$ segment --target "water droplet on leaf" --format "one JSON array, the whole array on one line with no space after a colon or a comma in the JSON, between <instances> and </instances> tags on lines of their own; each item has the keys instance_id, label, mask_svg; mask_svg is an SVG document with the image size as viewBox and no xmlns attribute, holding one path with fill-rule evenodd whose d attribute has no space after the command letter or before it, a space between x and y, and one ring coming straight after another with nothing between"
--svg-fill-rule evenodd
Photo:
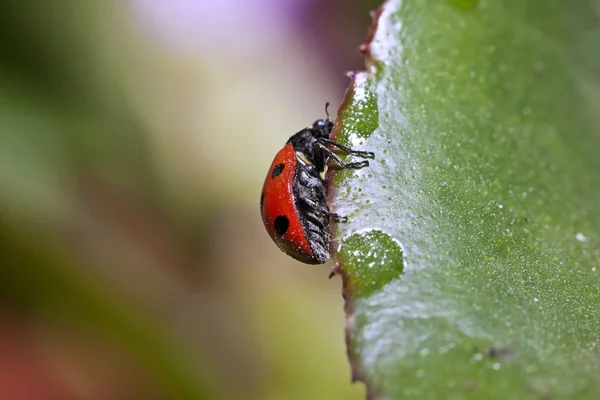
<instances>
[{"instance_id":1,"label":"water droplet on leaf","mask_svg":"<svg viewBox=\"0 0 600 400\"><path fill-rule=\"evenodd\" d=\"M337 257L343 269L349 274L351 282L350 289L355 297L366 296L381 288L388 283L397 278L402 274L404 267L403 251L400 243L390 235L378 229L367 229L350 235L342 241Z\"/></svg>"}]
</instances>

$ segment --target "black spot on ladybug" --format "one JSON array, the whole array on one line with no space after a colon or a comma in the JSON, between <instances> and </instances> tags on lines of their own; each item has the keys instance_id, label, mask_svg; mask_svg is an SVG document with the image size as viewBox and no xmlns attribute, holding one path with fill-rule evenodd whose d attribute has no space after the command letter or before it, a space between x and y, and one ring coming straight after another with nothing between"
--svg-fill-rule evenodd
<instances>
[{"instance_id":1,"label":"black spot on ladybug","mask_svg":"<svg viewBox=\"0 0 600 400\"><path fill-rule=\"evenodd\" d=\"M281 215L277 217L276 218L274 222L274 227L277 233L281 236L285 234L289 227L289 220L285 215Z\"/></svg>"},{"instance_id":2,"label":"black spot on ladybug","mask_svg":"<svg viewBox=\"0 0 600 400\"><path fill-rule=\"evenodd\" d=\"M265 192L261 193L260 202L260 208L262 209L264 203L264 199L265 195L264 193Z\"/></svg>"},{"instance_id":3,"label":"black spot on ladybug","mask_svg":"<svg viewBox=\"0 0 600 400\"><path fill-rule=\"evenodd\" d=\"M272 179L276 178L279 175L283 172L285 166L283 163L279 163L281 164L276 165L273 170L272 173Z\"/></svg>"}]
</instances>

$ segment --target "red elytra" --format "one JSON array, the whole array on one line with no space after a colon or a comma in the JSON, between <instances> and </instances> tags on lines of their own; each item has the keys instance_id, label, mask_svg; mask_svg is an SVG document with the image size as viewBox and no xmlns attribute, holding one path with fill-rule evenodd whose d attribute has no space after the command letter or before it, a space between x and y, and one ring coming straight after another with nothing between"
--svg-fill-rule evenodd
<instances>
[{"instance_id":1,"label":"red elytra","mask_svg":"<svg viewBox=\"0 0 600 400\"><path fill-rule=\"evenodd\" d=\"M327 145L332 145L350 154L362 157L373 157L374 153L353 150L330 139L333 123L328 119L319 119L311 126L300 131L289 139L283 149L279 151L272 163L263 186L260 205L263 222L269 235L283 252L300 261L309 264L322 264L328 260L330 239L329 228L330 219L341 219L338 215L330 213L326 201L326 184L321 175L325 170L328 160L333 160L340 168L361 168L369 165L367 160L345 163L329 149Z\"/></svg>"},{"instance_id":2,"label":"red elytra","mask_svg":"<svg viewBox=\"0 0 600 400\"><path fill-rule=\"evenodd\" d=\"M297 259L314 258L313 252L305 234L296 207L294 196L294 179L298 163L293 145L289 142L276 156L270 168L264 183L261 208L264 225L269 235L283 251ZM283 220L281 216L287 217L287 223ZM277 227L274 225L277 219Z\"/></svg>"}]
</instances>

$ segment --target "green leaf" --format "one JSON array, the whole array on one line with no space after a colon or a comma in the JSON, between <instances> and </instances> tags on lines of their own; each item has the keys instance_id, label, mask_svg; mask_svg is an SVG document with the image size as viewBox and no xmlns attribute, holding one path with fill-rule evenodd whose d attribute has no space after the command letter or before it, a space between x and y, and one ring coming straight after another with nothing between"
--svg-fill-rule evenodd
<instances>
[{"instance_id":1,"label":"green leaf","mask_svg":"<svg viewBox=\"0 0 600 400\"><path fill-rule=\"evenodd\" d=\"M348 223L337 225L334 237L335 257L344 276L348 315L349 347L355 375L365 380L371 392L384 398L457 399L599 398L600 394L600 317L600 50L600 8L597 1L550 1L540 0L466 1L451 0L393 1L384 4L367 51L368 72L356 73L341 112L337 138L342 142L377 153L368 169L340 171L334 175L333 211L349 216Z\"/></svg>"}]
</instances>

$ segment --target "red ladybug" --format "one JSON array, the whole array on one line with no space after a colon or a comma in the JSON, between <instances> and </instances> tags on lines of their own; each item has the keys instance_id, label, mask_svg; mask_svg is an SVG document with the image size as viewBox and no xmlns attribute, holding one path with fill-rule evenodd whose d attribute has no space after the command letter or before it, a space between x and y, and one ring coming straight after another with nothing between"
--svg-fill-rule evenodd
<instances>
[{"instance_id":1,"label":"red ladybug","mask_svg":"<svg viewBox=\"0 0 600 400\"><path fill-rule=\"evenodd\" d=\"M339 220L344 218L330 212L326 202L326 183L322 177L329 158L342 168L361 168L370 165L367 160L345 163L329 149L328 145L334 146L346 153L362 157L373 157L375 153L353 150L330 139L333 125L328 116L327 120L319 119L311 126L301 130L290 138L276 156L266 177L261 194L260 205L263 222L268 233L281 250L297 260L309 264L321 264L326 262L329 257L329 244L330 240L329 227L330 219Z\"/></svg>"}]
</instances>

